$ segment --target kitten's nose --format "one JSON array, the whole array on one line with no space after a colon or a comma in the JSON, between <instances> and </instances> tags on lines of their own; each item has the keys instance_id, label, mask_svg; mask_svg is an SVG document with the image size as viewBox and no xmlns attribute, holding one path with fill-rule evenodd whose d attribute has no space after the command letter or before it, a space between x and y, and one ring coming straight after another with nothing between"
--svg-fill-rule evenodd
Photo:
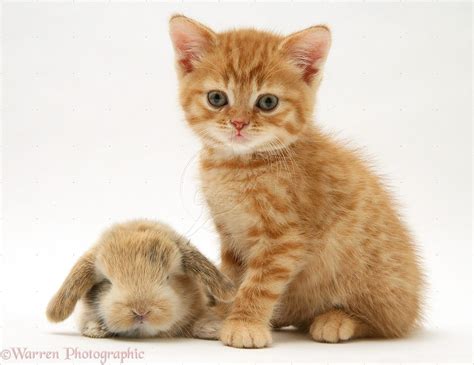
<instances>
[{"instance_id":1,"label":"kitten's nose","mask_svg":"<svg viewBox=\"0 0 474 365\"><path fill-rule=\"evenodd\" d=\"M232 122L231 123L235 128L238 131L242 130L245 126L249 124L249 122L245 121L242 119L234 119L230 121Z\"/></svg>"}]
</instances>

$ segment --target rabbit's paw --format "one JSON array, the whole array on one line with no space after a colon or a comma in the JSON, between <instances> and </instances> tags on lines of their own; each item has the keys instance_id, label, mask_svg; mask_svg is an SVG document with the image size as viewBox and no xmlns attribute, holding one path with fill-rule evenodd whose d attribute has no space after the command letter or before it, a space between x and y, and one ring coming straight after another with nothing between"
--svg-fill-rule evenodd
<instances>
[{"instance_id":1,"label":"rabbit's paw","mask_svg":"<svg viewBox=\"0 0 474 365\"><path fill-rule=\"evenodd\" d=\"M82 331L82 335L93 338L101 338L110 337L110 333L107 330L103 325L96 321L88 321L84 326Z\"/></svg>"},{"instance_id":2,"label":"rabbit's paw","mask_svg":"<svg viewBox=\"0 0 474 365\"><path fill-rule=\"evenodd\" d=\"M222 325L222 321L218 319L206 318L202 318L204 319L199 320L194 324L192 333L193 337L202 339L213 340L219 340L219 332Z\"/></svg>"},{"instance_id":3,"label":"rabbit's paw","mask_svg":"<svg viewBox=\"0 0 474 365\"><path fill-rule=\"evenodd\" d=\"M272 340L271 332L266 325L259 323L254 323L238 320L225 320L220 332L220 339L225 345L240 348L262 348L271 344Z\"/></svg>"}]
</instances>

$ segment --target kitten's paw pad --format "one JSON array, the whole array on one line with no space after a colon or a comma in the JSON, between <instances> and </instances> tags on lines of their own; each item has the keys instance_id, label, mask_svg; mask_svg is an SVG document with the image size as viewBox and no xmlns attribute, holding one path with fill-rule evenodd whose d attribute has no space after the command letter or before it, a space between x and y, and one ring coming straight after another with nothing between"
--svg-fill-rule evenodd
<instances>
[{"instance_id":1,"label":"kitten's paw pad","mask_svg":"<svg viewBox=\"0 0 474 365\"><path fill-rule=\"evenodd\" d=\"M272 341L271 333L268 327L262 324L251 323L237 320L226 320L223 325L220 332L220 339L225 345L240 348L262 348L270 345Z\"/></svg>"},{"instance_id":2,"label":"kitten's paw pad","mask_svg":"<svg viewBox=\"0 0 474 365\"><path fill-rule=\"evenodd\" d=\"M88 321L84 326L82 330L82 335L93 338L101 338L110 337L110 334L105 327L98 322L94 321Z\"/></svg>"},{"instance_id":3,"label":"kitten's paw pad","mask_svg":"<svg viewBox=\"0 0 474 365\"><path fill-rule=\"evenodd\" d=\"M357 321L341 311L332 311L327 313L317 316L310 328L310 334L315 341L324 342L335 343L348 340L354 336L357 324Z\"/></svg>"},{"instance_id":4,"label":"kitten's paw pad","mask_svg":"<svg viewBox=\"0 0 474 365\"><path fill-rule=\"evenodd\" d=\"M193 337L201 339L214 340L219 340L219 333L222 326L222 321L217 319L213 319L211 320L207 319L203 319L198 321L194 324L192 333Z\"/></svg>"}]
</instances>

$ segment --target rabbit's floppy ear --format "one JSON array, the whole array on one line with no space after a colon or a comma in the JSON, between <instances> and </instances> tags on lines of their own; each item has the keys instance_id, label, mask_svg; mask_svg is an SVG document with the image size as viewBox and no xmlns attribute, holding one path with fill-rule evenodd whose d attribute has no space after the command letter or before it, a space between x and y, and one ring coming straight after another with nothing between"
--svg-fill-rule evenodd
<instances>
[{"instance_id":1,"label":"rabbit's floppy ear","mask_svg":"<svg viewBox=\"0 0 474 365\"><path fill-rule=\"evenodd\" d=\"M210 262L204 255L188 242L179 244L179 247L182 254L183 265L186 272L195 277L206 287L210 294L218 300L224 302L231 302L234 298L236 289L235 286L230 279L218 270L215 265Z\"/></svg>"},{"instance_id":2,"label":"rabbit's floppy ear","mask_svg":"<svg viewBox=\"0 0 474 365\"><path fill-rule=\"evenodd\" d=\"M95 254L93 250L89 250L79 259L73 267L60 288L53 298L49 302L46 313L48 319L53 322L59 322L68 318L73 311L78 300L96 283L95 264Z\"/></svg>"}]
</instances>

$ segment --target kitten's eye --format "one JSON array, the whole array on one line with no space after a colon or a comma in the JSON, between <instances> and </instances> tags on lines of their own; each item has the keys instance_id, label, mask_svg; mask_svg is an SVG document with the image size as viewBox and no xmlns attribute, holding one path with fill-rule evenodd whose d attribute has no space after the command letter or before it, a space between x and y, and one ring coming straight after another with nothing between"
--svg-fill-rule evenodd
<instances>
[{"instance_id":1,"label":"kitten's eye","mask_svg":"<svg viewBox=\"0 0 474 365\"><path fill-rule=\"evenodd\" d=\"M259 108L264 111L269 111L274 109L278 104L278 97L274 95L270 94L264 94L258 98L256 105Z\"/></svg>"},{"instance_id":2,"label":"kitten's eye","mask_svg":"<svg viewBox=\"0 0 474 365\"><path fill-rule=\"evenodd\" d=\"M210 91L207 96L208 100L209 103L213 106L218 108L228 104L228 101L227 96L224 92L216 90L214 91Z\"/></svg>"}]
</instances>

